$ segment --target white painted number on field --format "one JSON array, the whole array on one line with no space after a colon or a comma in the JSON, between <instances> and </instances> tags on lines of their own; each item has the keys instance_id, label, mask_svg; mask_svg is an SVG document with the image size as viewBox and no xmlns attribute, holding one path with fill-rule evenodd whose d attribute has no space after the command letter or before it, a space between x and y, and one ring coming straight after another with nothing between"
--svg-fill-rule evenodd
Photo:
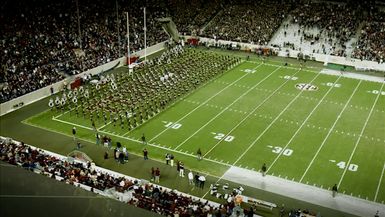
<instances>
[{"instance_id":1,"label":"white painted number on field","mask_svg":"<svg viewBox=\"0 0 385 217\"><path fill-rule=\"evenodd\" d=\"M241 70L247 73L252 73L250 74L255 73L256 70L252 69L243 69L245 70Z\"/></svg>"},{"instance_id":2,"label":"white painted number on field","mask_svg":"<svg viewBox=\"0 0 385 217\"><path fill-rule=\"evenodd\" d=\"M358 170L358 165L354 164L349 164L348 169L349 170L355 172ZM336 164L340 169L345 169L346 165L347 164L343 161L340 162Z\"/></svg>"},{"instance_id":3,"label":"white painted number on field","mask_svg":"<svg viewBox=\"0 0 385 217\"><path fill-rule=\"evenodd\" d=\"M298 77L286 75L286 76L283 77L284 79L289 80L297 80L298 78Z\"/></svg>"},{"instance_id":4,"label":"white painted number on field","mask_svg":"<svg viewBox=\"0 0 385 217\"><path fill-rule=\"evenodd\" d=\"M173 129L179 129L182 125L182 124L170 122L166 122L167 124L166 123L165 127Z\"/></svg>"},{"instance_id":5,"label":"white painted number on field","mask_svg":"<svg viewBox=\"0 0 385 217\"><path fill-rule=\"evenodd\" d=\"M233 141L235 137L230 135L228 135L226 136L225 134L221 133L213 133L215 134L214 138L218 140L222 140L222 139L227 142L229 142Z\"/></svg>"},{"instance_id":6,"label":"white painted number on field","mask_svg":"<svg viewBox=\"0 0 385 217\"><path fill-rule=\"evenodd\" d=\"M272 148L272 152L278 154L282 153L283 155L287 156L291 156L293 152L293 150L291 149L283 149L282 147L278 146L273 147L269 146L267 147Z\"/></svg>"},{"instance_id":7,"label":"white painted number on field","mask_svg":"<svg viewBox=\"0 0 385 217\"><path fill-rule=\"evenodd\" d=\"M335 83L337 84L330 82L329 82L325 84L327 85L325 86L333 87L337 87L337 88L341 87L341 84Z\"/></svg>"},{"instance_id":8,"label":"white painted number on field","mask_svg":"<svg viewBox=\"0 0 385 217\"><path fill-rule=\"evenodd\" d=\"M381 91L381 92L377 90L373 90L371 91L367 91L373 94L374 94L378 95L380 92L381 95L385 95L385 91Z\"/></svg>"}]
</instances>

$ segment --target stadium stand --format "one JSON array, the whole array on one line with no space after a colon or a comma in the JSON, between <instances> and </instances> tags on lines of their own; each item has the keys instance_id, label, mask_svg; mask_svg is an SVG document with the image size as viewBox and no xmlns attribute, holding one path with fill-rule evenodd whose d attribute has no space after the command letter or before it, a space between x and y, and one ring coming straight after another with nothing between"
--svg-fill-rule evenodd
<instances>
[{"instance_id":1,"label":"stadium stand","mask_svg":"<svg viewBox=\"0 0 385 217\"><path fill-rule=\"evenodd\" d=\"M148 183L116 173L108 173L107 170L99 168L89 162L83 162L69 159L63 156L36 148L22 143L16 142L8 138L1 137L0 142L0 160L10 164L19 166L32 171L87 190L107 196L113 196L120 195L119 199L129 204L155 212L162 215L169 216L179 215L180 216L206 216L211 215L232 216L233 212L240 214L243 210L236 206L233 200L221 205L206 200L204 201L198 198L156 185Z\"/></svg>"},{"instance_id":2,"label":"stadium stand","mask_svg":"<svg viewBox=\"0 0 385 217\"><path fill-rule=\"evenodd\" d=\"M2 16L4 23L1 27L2 37L0 46L2 51L1 62L4 72L0 80L1 86L0 101L4 102L46 86L61 80L67 75L74 75L118 58L126 52L126 31L125 22L119 22L120 26L121 42L119 47L118 35L116 31L116 10L114 4L103 1L83 1L79 2L80 16L81 41L77 29L77 21L76 6L73 2L29 1L7 2L6 9ZM133 52L144 48L143 35L143 11L137 9L142 7L143 1L123 2L119 19L126 20L124 11L128 11L131 15L131 48ZM154 19L162 11L155 6L148 9L147 26L148 31L147 46L153 45L166 39L166 35L157 24Z\"/></svg>"},{"instance_id":3,"label":"stadium stand","mask_svg":"<svg viewBox=\"0 0 385 217\"><path fill-rule=\"evenodd\" d=\"M364 21L364 25L361 31L361 34L356 46L356 48L353 52L352 56L358 59L374 61L380 63L384 63L385 57L385 12L376 10L375 9L372 11L370 11L368 18Z\"/></svg>"},{"instance_id":4,"label":"stadium stand","mask_svg":"<svg viewBox=\"0 0 385 217\"><path fill-rule=\"evenodd\" d=\"M291 6L290 2L288 3L284 2L260 1L233 1L226 5L221 16L215 17L201 35L202 36L218 39L240 42L245 42L253 44L267 45L274 33L278 28L283 20L287 15Z\"/></svg>"},{"instance_id":5,"label":"stadium stand","mask_svg":"<svg viewBox=\"0 0 385 217\"><path fill-rule=\"evenodd\" d=\"M127 52L125 13L127 10L130 15L130 48L132 52L144 49L143 16L142 6L147 6L147 47L166 40L167 36L155 19L160 17L171 16L182 34L195 34L206 37L262 45L267 45L284 21L291 18L292 22L286 24L287 37L281 37L272 44L299 50L308 50L312 53L330 54L338 56L350 57L382 63L384 59L384 12L378 12L376 8L367 8L364 3L356 5L348 3L310 3L306 1L263 1L235 0L229 1L219 0L207 2L202 0L161 2L153 0L144 2L139 0L132 1L120 0L117 6L112 2L83 0L79 2L80 27L81 38L78 29L77 8L75 2L53 2L45 0L37 1L9 1L1 8L3 24L0 28L2 32L0 47L2 51L1 60L3 73L0 78L0 101L4 102L54 83L69 75L74 75L120 57ZM116 8L118 8L118 20L117 17ZM191 3L191 7L185 6Z\"/></svg>"},{"instance_id":6,"label":"stadium stand","mask_svg":"<svg viewBox=\"0 0 385 217\"><path fill-rule=\"evenodd\" d=\"M173 19L177 26L178 30L181 34L196 34L200 32L204 26L206 24L220 11L223 6L221 0L208 1L200 0L186 1L174 0L169 2L166 8L164 8ZM186 5L190 5L190 7L186 7Z\"/></svg>"},{"instance_id":7,"label":"stadium stand","mask_svg":"<svg viewBox=\"0 0 385 217\"><path fill-rule=\"evenodd\" d=\"M337 56L346 56L352 52L354 40L353 39L359 24L357 8L348 5L333 3L311 3L307 4L299 5L290 13L290 18L276 34L278 35L271 43L285 48L289 48L307 53L331 54Z\"/></svg>"}]
</instances>

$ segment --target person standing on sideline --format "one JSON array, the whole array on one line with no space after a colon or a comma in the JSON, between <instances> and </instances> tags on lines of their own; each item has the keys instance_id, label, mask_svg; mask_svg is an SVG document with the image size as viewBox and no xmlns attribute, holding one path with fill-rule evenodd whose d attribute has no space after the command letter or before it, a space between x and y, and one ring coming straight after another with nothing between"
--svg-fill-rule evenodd
<instances>
[{"instance_id":1,"label":"person standing on sideline","mask_svg":"<svg viewBox=\"0 0 385 217\"><path fill-rule=\"evenodd\" d=\"M170 156L170 164L172 168L174 164L174 157L171 153Z\"/></svg>"},{"instance_id":2,"label":"person standing on sideline","mask_svg":"<svg viewBox=\"0 0 385 217\"><path fill-rule=\"evenodd\" d=\"M78 151L81 147L81 144L78 140L77 145L77 146Z\"/></svg>"},{"instance_id":3,"label":"person standing on sideline","mask_svg":"<svg viewBox=\"0 0 385 217\"><path fill-rule=\"evenodd\" d=\"M144 160L148 160L148 152L146 148L143 150L143 154Z\"/></svg>"},{"instance_id":4,"label":"person standing on sideline","mask_svg":"<svg viewBox=\"0 0 385 217\"><path fill-rule=\"evenodd\" d=\"M262 174L262 176L265 176L266 174L267 168L265 162L262 166L261 170Z\"/></svg>"},{"instance_id":5,"label":"person standing on sideline","mask_svg":"<svg viewBox=\"0 0 385 217\"><path fill-rule=\"evenodd\" d=\"M176 167L178 174L180 171L180 163L181 162L177 161L177 165Z\"/></svg>"},{"instance_id":6,"label":"person standing on sideline","mask_svg":"<svg viewBox=\"0 0 385 217\"><path fill-rule=\"evenodd\" d=\"M200 147L197 152L197 158L198 160L202 160L202 153Z\"/></svg>"},{"instance_id":7,"label":"person standing on sideline","mask_svg":"<svg viewBox=\"0 0 385 217\"><path fill-rule=\"evenodd\" d=\"M96 145L99 145L100 143L100 137L98 133L96 133Z\"/></svg>"},{"instance_id":8,"label":"person standing on sideline","mask_svg":"<svg viewBox=\"0 0 385 217\"><path fill-rule=\"evenodd\" d=\"M189 185L193 185L193 182L194 176L191 170L190 171L188 174L189 184Z\"/></svg>"},{"instance_id":9,"label":"person standing on sideline","mask_svg":"<svg viewBox=\"0 0 385 217\"><path fill-rule=\"evenodd\" d=\"M76 127L73 127L72 130L73 138L75 142L76 139Z\"/></svg>"},{"instance_id":10,"label":"person standing on sideline","mask_svg":"<svg viewBox=\"0 0 385 217\"><path fill-rule=\"evenodd\" d=\"M170 158L170 154L168 153L167 152L165 156L166 164L167 165L169 165Z\"/></svg>"},{"instance_id":11,"label":"person standing on sideline","mask_svg":"<svg viewBox=\"0 0 385 217\"><path fill-rule=\"evenodd\" d=\"M182 162L179 162L179 175L180 177L184 177L184 166Z\"/></svg>"},{"instance_id":12,"label":"person standing on sideline","mask_svg":"<svg viewBox=\"0 0 385 217\"><path fill-rule=\"evenodd\" d=\"M159 183L160 175L160 171L158 167L155 171L155 183Z\"/></svg>"},{"instance_id":13,"label":"person standing on sideline","mask_svg":"<svg viewBox=\"0 0 385 217\"><path fill-rule=\"evenodd\" d=\"M153 166L151 169L151 181L155 181L155 170Z\"/></svg>"},{"instance_id":14,"label":"person standing on sideline","mask_svg":"<svg viewBox=\"0 0 385 217\"><path fill-rule=\"evenodd\" d=\"M204 185L206 180L205 176L201 175L199 178L199 186L202 190L204 187Z\"/></svg>"},{"instance_id":15,"label":"person standing on sideline","mask_svg":"<svg viewBox=\"0 0 385 217\"><path fill-rule=\"evenodd\" d=\"M144 145L146 145L147 144L146 139L144 133L143 133L141 138L143 146Z\"/></svg>"},{"instance_id":16,"label":"person standing on sideline","mask_svg":"<svg viewBox=\"0 0 385 217\"><path fill-rule=\"evenodd\" d=\"M332 188L332 194L333 198L337 195L338 191L338 188L336 183Z\"/></svg>"},{"instance_id":17,"label":"person standing on sideline","mask_svg":"<svg viewBox=\"0 0 385 217\"><path fill-rule=\"evenodd\" d=\"M199 173L196 173L194 179L195 183L195 187L199 187L199 177L200 177Z\"/></svg>"},{"instance_id":18,"label":"person standing on sideline","mask_svg":"<svg viewBox=\"0 0 385 217\"><path fill-rule=\"evenodd\" d=\"M379 215L379 211L377 211L374 217L381 217Z\"/></svg>"}]
</instances>

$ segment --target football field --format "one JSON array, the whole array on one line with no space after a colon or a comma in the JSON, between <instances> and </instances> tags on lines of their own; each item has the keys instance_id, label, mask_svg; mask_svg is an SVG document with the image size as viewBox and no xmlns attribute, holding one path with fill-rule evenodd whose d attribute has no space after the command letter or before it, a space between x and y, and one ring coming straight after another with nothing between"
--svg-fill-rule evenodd
<instances>
[{"instance_id":1,"label":"football field","mask_svg":"<svg viewBox=\"0 0 385 217\"><path fill-rule=\"evenodd\" d=\"M186 167L206 172L220 177L231 166L241 167L258 172L265 162L267 169L267 174L329 190L336 183L341 193L381 203L385 202L385 92L384 83L380 83L323 74L315 71L258 62L244 61L221 76L183 97L168 108L132 131L115 126L111 123L96 122L100 134L110 136L115 142L120 141L131 152L140 154L144 147L140 138L145 135L150 156L163 160L166 153L173 153L177 160L183 161ZM95 133L91 126L91 122L68 112L62 113L48 109L47 104L47 111L27 119L24 123L71 136L71 127L76 126L78 130L78 136L89 141L95 141ZM202 152L203 161L196 161L196 153L199 148Z\"/></svg>"}]
</instances>

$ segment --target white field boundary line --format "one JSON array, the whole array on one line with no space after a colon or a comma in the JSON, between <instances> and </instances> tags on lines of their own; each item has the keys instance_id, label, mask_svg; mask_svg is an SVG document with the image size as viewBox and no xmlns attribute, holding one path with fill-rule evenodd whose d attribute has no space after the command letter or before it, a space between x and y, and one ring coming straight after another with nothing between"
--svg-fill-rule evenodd
<instances>
[{"instance_id":1,"label":"white field boundary line","mask_svg":"<svg viewBox=\"0 0 385 217\"><path fill-rule=\"evenodd\" d=\"M168 151L180 154L195 158L196 160L196 155L188 153L186 150L186 152L180 151L165 147L165 146L158 145L154 143L147 143L147 145ZM129 137L127 137L113 133L104 131L98 131L101 133L117 137L123 139L138 143L142 144L142 141ZM93 130L92 128L77 124L76 124L69 122L63 120L57 119L53 117L52 120L66 124L89 130ZM231 165L226 163L211 159L204 159L204 160L219 164L230 167ZM31 125L34 126L36 125ZM65 135L67 134L62 134Z\"/></svg>"},{"instance_id":2,"label":"white field boundary line","mask_svg":"<svg viewBox=\"0 0 385 217\"><path fill-rule=\"evenodd\" d=\"M300 126L295 132L288 142L287 143L283 148L282 150L285 150L294 139L301 130L306 123L316 110L333 88L334 85L331 85L327 92L326 92L317 104L308 115L305 120L304 120ZM282 155L283 151L278 154L278 155L270 165L267 170L266 173L270 170L280 157ZM333 83L334 84L336 84L341 77L340 75Z\"/></svg>"},{"instance_id":3,"label":"white field boundary line","mask_svg":"<svg viewBox=\"0 0 385 217\"><path fill-rule=\"evenodd\" d=\"M323 147L330 135L333 131L342 114L348 106L348 105L356 92L362 81L361 79L350 96L348 100L345 104L345 105L338 115L332 126L329 130L327 134L321 144L305 171L301 177L301 178L299 181L301 184L304 177L305 177L308 171L312 165L314 161L317 157L319 153Z\"/></svg>"},{"instance_id":4,"label":"white field boundary line","mask_svg":"<svg viewBox=\"0 0 385 217\"><path fill-rule=\"evenodd\" d=\"M175 122L177 123L184 119L201 107L206 103L224 91L230 87L234 84L248 75L250 75L251 74L247 73L246 74L242 76L228 85L224 88L203 102L203 103L196 107L185 115L176 121ZM150 143L152 141L161 135L170 128L167 128L162 131L149 140ZM261 66L263 64L259 64L258 66L253 69L255 69Z\"/></svg>"},{"instance_id":5,"label":"white field boundary line","mask_svg":"<svg viewBox=\"0 0 385 217\"><path fill-rule=\"evenodd\" d=\"M237 98L230 104L224 108L216 115L208 121L192 134L182 142L175 148L175 150L182 146L184 144L194 136L198 133L205 127L211 123L213 121L217 119L217 117L218 117L226 111L233 105L240 100L244 96L251 92L253 90L260 84L270 77L272 75L282 67L279 67L274 70L267 76L265 77L256 84L254 85L241 95Z\"/></svg>"},{"instance_id":6,"label":"white field boundary line","mask_svg":"<svg viewBox=\"0 0 385 217\"><path fill-rule=\"evenodd\" d=\"M291 80L287 80L283 83L274 91L267 97L257 106L244 118L235 126L222 138L208 151L203 155L203 159L205 157L213 150L228 136L236 129L246 120L259 108L274 95L275 95L275 93ZM292 75L290 76L292 76L296 75L299 71L299 70Z\"/></svg>"},{"instance_id":7,"label":"white field boundary line","mask_svg":"<svg viewBox=\"0 0 385 217\"><path fill-rule=\"evenodd\" d=\"M381 92L385 83L383 83L379 92L376 97L376 98L368 115L362 128L357 140L356 141L355 145L351 154L349 157L348 161L345 168L344 169L343 173L339 181L337 186L340 186L346 173L347 169L350 164L356 150L363 134L365 130L371 116L375 106L376 105L379 98L381 94Z\"/></svg>"},{"instance_id":8,"label":"white field boundary line","mask_svg":"<svg viewBox=\"0 0 385 217\"><path fill-rule=\"evenodd\" d=\"M384 163L381 175L379 181L376 191L374 199L374 202L377 202L377 198L380 187L384 173L385 167L385 163Z\"/></svg>"},{"instance_id":9,"label":"white field boundary line","mask_svg":"<svg viewBox=\"0 0 385 217\"><path fill-rule=\"evenodd\" d=\"M68 134L52 129L40 126L40 125L33 124L28 122L23 122L24 124L51 132L66 136L70 137ZM195 170L194 171L198 172L207 176L211 176L215 178L219 178L220 177L203 171ZM80 140L88 142L93 144L94 142L93 140L89 139L81 138L77 137L78 140ZM150 159L158 162L163 163L165 162L155 158ZM143 156L134 152L131 152L131 154L141 157ZM112 133L104 132L103 130L103 133L108 134L114 136L119 136L117 135ZM90 130L89 128L81 125L78 125L79 127ZM130 140L138 143L142 143L141 141L137 140ZM66 122L56 118L55 122L56 121L63 122ZM216 161L212 161L219 164L221 164L223 163ZM66 124L72 124L69 122L64 123ZM128 140L130 138L125 137L125 139L127 139ZM182 154L186 155L185 153ZM196 156L193 157L196 158Z\"/></svg>"},{"instance_id":10,"label":"white field boundary line","mask_svg":"<svg viewBox=\"0 0 385 217\"><path fill-rule=\"evenodd\" d=\"M280 117L300 96L304 91L304 89L302 89L286 106L276 117L264 130L248 147L236 160L232 165L235 166L244 155L253 147L256 143L270 128ZM322 74L318 73L317 73L315 77L309 82L308 83L312 84L313 81L320 75Z\"/></svg>"},{"instance_id":11,"label":"white field boundary line","mask_svg":"<svg viewBox=\"0 0 385 217\"><path fill-rule=\"evenodd\" d=\"M301 68L299 67L283 66L282 65L267 63L262 63L265 65L273 66L277 67L281 67L291 69L298 70ZM318 73L318 70L313 70L303 69L300 71L306 71L316 73ZM260 62L247 60L244 62L257 63L257 64Z\"/></svg>"}]
</instances>

